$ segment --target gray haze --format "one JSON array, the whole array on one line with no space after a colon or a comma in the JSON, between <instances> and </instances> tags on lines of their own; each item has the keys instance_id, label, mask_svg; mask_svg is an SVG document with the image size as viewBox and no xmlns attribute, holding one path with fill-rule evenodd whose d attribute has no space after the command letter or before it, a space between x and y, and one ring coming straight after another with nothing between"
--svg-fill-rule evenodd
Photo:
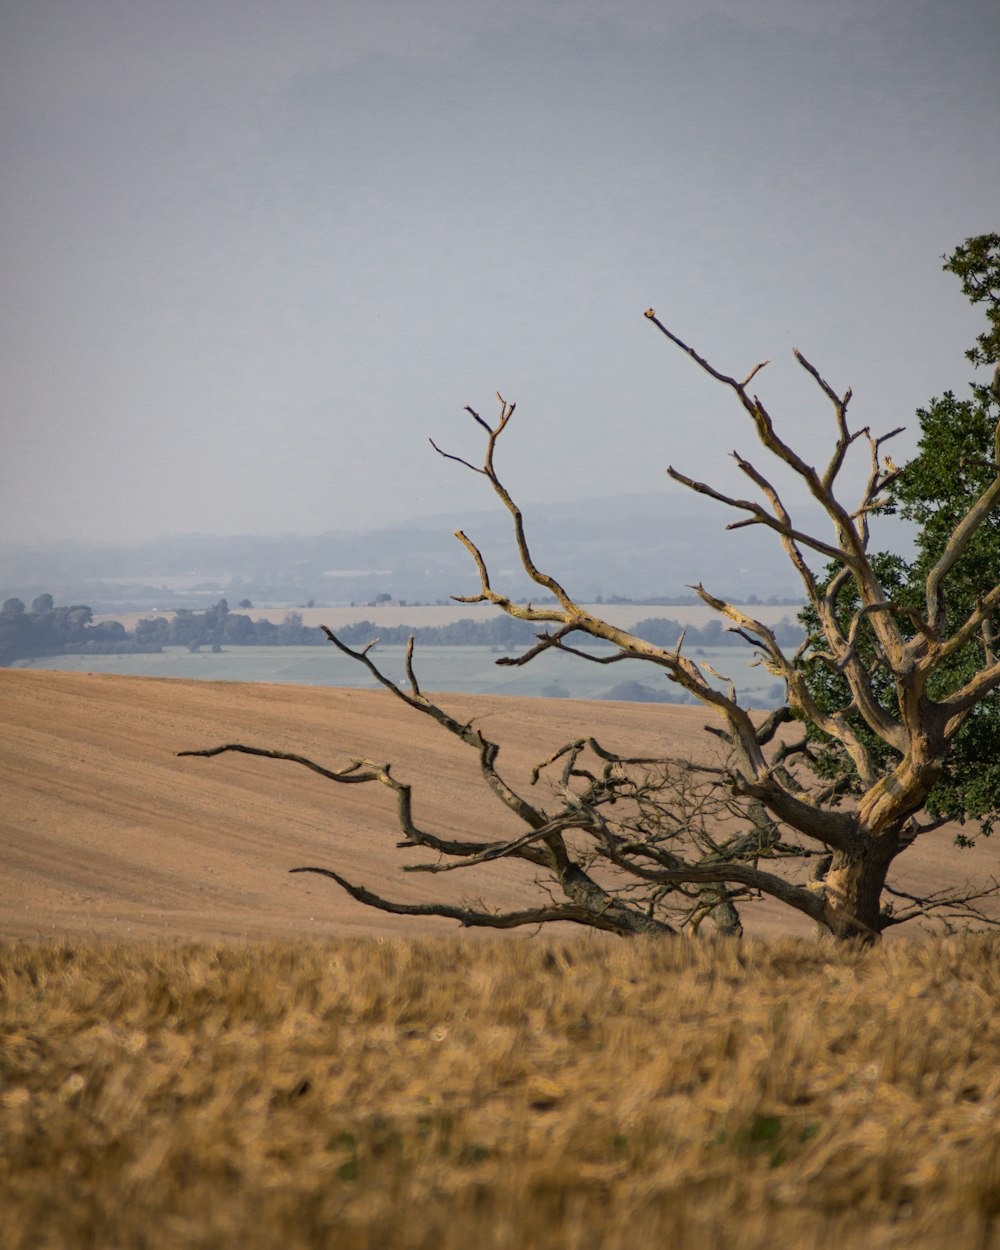
<instances>
[{"instance_id":1,"label":"gray haze","mask_svg":"<svg viewBox=\"0 0 1000 1250\"><path fill-rule=\"evenodd\" d=\"M774 358L759 385L781 427L816 457L831 431L826 407L789 357L798 345L839 389L854 386L856 419L882 429L906 422L934 394L965 387L970 371L962 356L979 324L939 259L967 236L1000 228L1000 6L993 0L564 0L284 0L6 0L1 17L3 446L0 458L0 540L30 542L65 538L137 540L165 532L248 533L370 528L415 515L484 507L483 481L434 456L426 436L472 459L479 446L464 403L492 416L496 387L519 405L501 460L512 488L526 501L666 490L667 463L742 490L728 450L753 450L739 410L641 317L647 305L726 371Z\"/></svg>"}]
</instances>

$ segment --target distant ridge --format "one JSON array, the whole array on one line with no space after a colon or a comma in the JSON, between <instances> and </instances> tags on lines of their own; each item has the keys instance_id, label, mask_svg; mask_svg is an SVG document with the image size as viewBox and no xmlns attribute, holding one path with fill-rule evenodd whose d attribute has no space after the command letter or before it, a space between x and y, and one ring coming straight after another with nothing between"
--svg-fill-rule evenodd
<instances>
[{"instance_id":1,"label":"distant ridge","mask_svg":"<svg viewBox=\"0 0 1000 1250\"><path fill-rule=\"evenodd\" d=\"M537 593L518 563L507 512L498 504L492 509L463 514L448 512L419 516L400 524L354 532L339 530L321 534L165 535L138 543L55 543L0 546L0 598L18 597L27 602L38 593L52 593L58 601L86 603L97 612L204 606L224 596L234 605L246 597L255 603L288 604L368 602L382 592L411 603L432 603L478 589L474 567L453 533L461 526L483 550L498 584L515 599ZM677 598L698 581L730 600L798 600L802 589L774 534L762 527L724 528L737 514L696 497L664 491L580 501L550 501L525 506L529 540L537 562L555 574L579 600ZM812 505L803 505L794 512L803 527L826 532ZM881 522L891 527L884 542L906 535L897 522Z\"/></svg>"}]
</instances>

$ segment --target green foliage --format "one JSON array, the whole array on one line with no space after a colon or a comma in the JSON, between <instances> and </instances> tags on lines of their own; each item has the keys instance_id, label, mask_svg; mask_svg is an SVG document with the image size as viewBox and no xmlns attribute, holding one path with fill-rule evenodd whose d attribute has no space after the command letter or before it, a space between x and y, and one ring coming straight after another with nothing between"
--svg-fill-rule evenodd
<instances>
[{"instance_id":1,"label":"green foliage","mask_svg":"<svg viewBox=\"0 0 1000 1250\"><path fill-rule=\"evenodd\" d=\"M986 313L989 328L976 338L976 346L966 351L967 358L975 365L997 364L1000 360L1000 234L992 233L971 238L957 248L951 257L946 258L944 269L956 274L961 280L963 294L974 304L984 302L989 304Z\"/></svg>"},{"instance_id":2,"label":"green foliage","mask_svg":"<svg viewBox=\"0 0 1000 1250\"><path fill-rule=\"evenodd\" d=\"M916 525L915 554L911 562L886 552L871 559L888 595L899 604L926 612L925 583L960 521L995 478L1000 394L974 383L970 399L959 399L950 391L916 412L921 433L917 452L887 488L887 509ZM1000 817L1000 702L994 693L971 714L956 737L944 774L929 797L925 810L933 817L980 821L987 835ZM977 366L1000 362L1000 234L967 240L943 266L961 278L963 291L973 303L988 302L988 328L966 355ZM943 590L946 635L971 613L984 591L1000 582L1000 514L993 512L980 526L946 577ZM991 659L990 637L1000 630L1000 614L994 614L984 634L977 636L935 672L927 692L933 700L958 690ZM807 669L809 686L824 712L847 707L851 701L845 681L814 655L823 646L817 616L809 609L800 617L814 643ZM858 791L853 769L843 750L810 726L819 756L820 774L841 781L846 792ZM897 694L878 664L878 646L869 624L859 634L859 648L868 662L879 701L892 710ZM850 718L881 771L892 766L893 754L853 713ZM839 595L838 614L845 628L857 607L857 595L850 581ZM838 566L828 566L824 590ZM911 633L902 617L900 628Z\"/></svg>"},{"instance_id":3,"label":"green foliage","mask_svg":"<svg viewBox=\"0 0 1000 1250\"><path fill-rule=\"evenodd\" d=\"M93 626L91 609L84 605L53 607L50 594L37 596L29 613L19 599L8 600L0 613L0 666L18 658L65 653L70 651L107 652L132 649L122 626L115 621Z\"/></svg>"},{"instance_id":4,"label":"green foliage","mask_svg":"<svg viewBox=\"0 0 1000 1250\"><path fill-rule=\"evenodd\" d=\"M949 392L918 413L922 434L917 455L908 463L893 493L900 514L918 525L917 556L909 572L907 601L915 594L942 553L950 533L986 487L996 472L992 457L1000 406L983 387L975 387L975 399L959 401ZM931 814L954 813L959 816L983 820L987 833L1000 814L1000 705L995 694L972 713L957 736L948 768L932 797ZM971 612L984 589L1000 582L1000 514L995 513L986 519L946 578L947 625L952 628ZM939 670L929 692L934 697L959 688L988 660L982 638L971 641ZM991 623L994 634L1000 626L996 613Z\"/></svg>"}]
</instances>

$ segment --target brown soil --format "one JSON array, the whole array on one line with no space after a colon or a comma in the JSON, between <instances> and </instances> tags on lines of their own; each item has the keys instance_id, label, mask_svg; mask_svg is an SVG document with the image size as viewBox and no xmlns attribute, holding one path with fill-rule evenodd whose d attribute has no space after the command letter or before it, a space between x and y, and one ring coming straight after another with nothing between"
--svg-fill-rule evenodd
<instances>
[{"instance_id":1,"label":"brown soil","mask_svg":"<svg viewBox=\"0 0 1000 1250\"><path fill-rule=\"evenodd\" d=\"M0 671L3 744L0 754L0 938L218 939L454 932L454 922L391 916L366 909L320 878L287 874L296 865L323 865L390 897L404 901L482 899L492 907L521 908L535 888L524 866L498 864L440 877L402 873L420 852L398 850L392 795L375 785L338 786L290 763L228 755L213 759L177 758L176 752L236 742L301 753L335 769L358 755L394 763L396 776L416 783L416 821L444 835L493 837L517 830L516 823L482 792L473 752L384 692L7 670ZM706 712L682 707L449 695L442 702L504 744L500 762L515 785L527 785L528 767L583 732L594 732L610 748L629 753L687 754L698 747ZM937 889L1000 872L1000 845L983 841L973 853L954 850L952 830L941 830L908 852L898 883L911 890ZM748 916L757 933L809 933L809 926L783 908L764 902Z\"/></svg>"}]
</instances>

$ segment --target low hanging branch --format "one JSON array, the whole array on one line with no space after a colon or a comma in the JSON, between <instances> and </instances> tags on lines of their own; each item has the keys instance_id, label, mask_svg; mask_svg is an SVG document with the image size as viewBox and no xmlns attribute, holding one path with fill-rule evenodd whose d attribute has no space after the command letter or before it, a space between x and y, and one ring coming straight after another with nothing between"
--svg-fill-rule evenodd
<instances>
[{"instance_id":1,"label":"low hanging branch","mask_svg":"<svg viewBox=\"0 0 1000 1250\"><path fill-rule=\"evenodd\" d=\"M481 775L490 791L529 828L525 834L502 840L444 838L415 824L410 786L393 776L390 765L360 758L335 771L301 755L233 743L180 755L210 757L231 751L295 763L339 784L380 783L395 792L402 849L427 849L439 858L407 865L404 871L442 873L507 858L528 861L566 901L509 913L494 913L435 903L409 904L388 900L328 869L309 865L291 871L317 873L339 883L351 896L372 907L395 914L449 917L468 927L512 928L568 921L619 934L666 934L698 919L702 911L722 903L720 887L734 879L725 861L738 854L739 898L770 891L817 920L822 909L815 895L759 868L760 859L802 856L802 848L783 844L772 834L748 838L743 834L722 839L715 829L736 810L714 784L724 769L656 758L619 756L591 737L566 744L534 769L529 783L535 787L560 760L562 767L547 805L518 793L496 769L500 746L470 725L461 723L421 692L412 667L412 639L407 651L408 690L393 682L371 658L371 646L355 651L327 631L331 643L370 671L386 689L476 751ZM674 885L711 886L710 895L675 896ZM635 901L636 885L660 886L660 898Z\"/></svg>"},{"instance_id":2,"label":"low hanging branch","mask_svg":"<svg viewBox=\"0 0 1000 1250\"><path fill-rule=\"evenodd\" d=\"M392 902L324 867L296 868L330 878L361 903L393 914L447 916L466 926L510 928L568 921L624 935L673 933L710 915L725 931L740 931L737 903L767 896L793 908L836 936L872 939L886 928L916 917L965 915L989 919L978 905L1000 886L915 898L894 890L883 907L888 870L901 852L941 821L920 818L929 794L944 771L955 736L969 715L1000 686L1000 664L994 649L1000 582L984 585L976 605L950 626L946 610L948 576L1000 501L999 469L958 521L926 579L923 609L896 600L883 583L869 551L869 516L883 507L900 472L882 449L901 429L880 437L848 427L849 389L841 396L797 349L793 356L834 409L834 447L820 473L780 437L763 403L747 388L767 362L754 366L742 381L719 370L665 326L650 308L645 317L710 377L732 391L765 451L796 475L833 525L834 541L797 527L775 486L750 460L734 451L735 462L764 500L738 499L669 467L672 479L745 515L728 528L760 525L776 533L799 577L819 631L793 655L786 654L770 627L701 585L694 588L701 600L725 618L785 687L787 705L762 721L739 704L732 682L721 692L682 647L661 648L591 613L533 559L522 514L495 468L496 449L516 410L500 396L496 424L466 409L487 440L481 466L432 444L440 455L485 478L512 519L514 544L525 573L552 601L542 607L517 603L493 586L486 559L469 535L456 531L478 570L479 590L455 601L493 604L511 617L543 626L532 649L497 663L520 666L553 649L607 665L630 659L650 663L700 702L716 718L711 728L725 755L707 761L620 757L587 734L556 749L530 776L530 799L498 770L499 745L422 693L414 670L412 638L405 654L408 689L392 681L371 658L375 644L354 651L327 628L329 642L366 669L386 690L475 751L485 787L524 827L516 837L491 841L471 827L463 840L443 837L414 823L410 785L393 776L390 765L357 758L338 771L301 756L235 744L181 754L210 756L233 750L296 763L338 784L383 784L395 793L402 849L430 851L438 858L407 865L408 872L443 873L508 859L530 863L551 898L550 904L502 914L445 904ZM869 466L856 503L847 507L836 494L851 450L857 444L867 447ZM976 672L941 688L951 655L982 634L987 660ZM818 664L844 685L847 697L839 707L819 698L811 675ZM822 751L839 753L851 776L832 780L817 773ZM613 645L612 654L596 655L572 644L575 637ZM823 582L804 558L807 551L832 563ZM793 718L806 724L806 735L793 740L778 731ZM798 881L783 868L812 860L811 879ZM845 595L854 605L845 620Z\"/></svg>"}]
</instances>

